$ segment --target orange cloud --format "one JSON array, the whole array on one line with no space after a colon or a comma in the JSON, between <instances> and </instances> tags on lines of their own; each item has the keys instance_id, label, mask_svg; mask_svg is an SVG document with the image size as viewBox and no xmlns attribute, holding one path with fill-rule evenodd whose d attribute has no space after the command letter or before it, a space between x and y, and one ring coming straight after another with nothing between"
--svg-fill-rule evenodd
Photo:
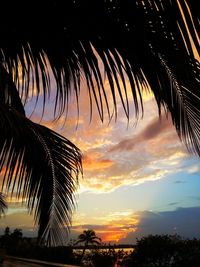
<instances>
[{"instance_id":1,"label":"orange cloud","mask_svg":"<svg viewBox=\"0 0 200 267\"><path fill-rule=\"evenodd\" d=\"M73 224L72 230L77 233L78 236L83 230L88 229L92 229L96 232L97 236L101 237L102 241L105 242L110 242L115 243L119 241L120 239L124 238L131 232L133 232L137 230L137 224L138 226L140 220L140 216L138 214L134 214L131 210L124 210L126 211L112 212L108 213L95 219L89 218L90 222L93 220L94 224L88 224L85 222L89 219L86 220L86 215L82 214L80 218L78 218L80 214L77 214L77 217ZM81 221L84 223L81 225L76 223L80 222ZM97 221L98 219L98 224L95 224L95 220Z\"/></svg>"},{"instance_id":2,"label":"orange cloud","mask_svg":"<svg viewBox=\"0 0 200 267\"><path fill-rule=\"evenodd\" d=\"M135 232L137 228L127 227L126 225L119 227L120 226L108 225L82 225L78 226L74 226L72 227L72 231L76 233L78 236L83 230L88 229L93 229L96 233L97 236L101 238L102 242L112 243L116 243L121 239L126 238L126 236L130 233Z\"/></svg>"},{"instance_id":3,"label":"orange cloud","mask_svg":"<svg viewBox=\"0 0 200 267\"><path fill-rule=\"evenodd\" d=\"M103 169L108 168L113 165L113 161L109 159L100 159L95 155L89 154L91 155L87 155L83 156L83 169L86 170L99 170Z\"/></svg>"},{"instance_id":4,"label":"orange cloud","mask_svg":"<svg viewBox=\"0 0 200 267\"><path fill-rule=\"evenodd\" d=\"M12 228L26 228L35 229L34 222L34 220L33 215L28 215L28 212L26 212L19 210L15 210L15 212L8 212L8 214L4 217L1 218L0 223L0 228L4 228L8 226Z\"/></svg>"},{"instance_id":5,"label":"orange cloud","mask_svg":"<svg viewBox=\"0 0 200 267\"><path fill-rule=\"evenodd\" d=\"M114 226L112 229L109 229L109 226L108 228L103 231L102 229L102 231L98 231L99 236L100 236L104 243L105 242L117 242L121 239L126 237L127 235L127 231L125 231L122 229L116 228L115 230Z\"/></svg>"}]
</instances>

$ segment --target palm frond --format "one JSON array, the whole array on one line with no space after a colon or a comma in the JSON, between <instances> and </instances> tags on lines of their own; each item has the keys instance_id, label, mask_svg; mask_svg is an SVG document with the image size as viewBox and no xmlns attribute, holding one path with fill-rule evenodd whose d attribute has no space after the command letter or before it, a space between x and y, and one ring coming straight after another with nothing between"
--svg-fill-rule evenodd
<instances>
[{"instance_id":1,"label":"palm frond","mask_svg":"<svg viewBox=\"0 0 200 267\"><path fill-rule=\"evenodd\" d=\"M7 204L6 204L4 195L1 193L0 194L0 216L5 213L5 211L7 208Z\"/></svg>"},{"instance_id":2,"label":"palm frond","mask_svg":"<svg viewBox=\"0 0 200 267\"><path fill-rule=\"evenodd\" d=\"M92 245L93 244L100 245L101 243L101 239L97 240L91 240Z\"/></svg>"},{"instance_id":3,"label":"palm frond","mask_svg":"<svg viewBox=\"0 0 200 267\"><path fill-rule=\"evenodd\" d=\"M0 65L0 103L2 103L8 106L8 107L12 107L14 109L18 112L25 116L25 112L24 107L22 104L22 102L19 96L19 93L14 82L13 83L12 78L5 69L1 63Z\"/></svg>"},{"instance_id":4,"label":"palm frond","mask_svg":"<svg viewBox=\"0 0 200 267\"><path fill-rule=\"evenodd\" d=\"M48 245L54 245L62 242L66 235L67 227L70 225L71 215L74 205L74 192L77 187L77 179L79 171L81 171L81 155L79 150L71 142L45 127L34 123L22 116L17 112L0 104L0 152L0 170L4 169L4 176L2 188L3 192L11 193L11 197L13 193L25 203L26 203L30 212L34 212L35 220L39 226L38 234L39 238L45 239Z\"/></svg>"},{"instance_id":5,"label":"palm frond","mask_svg":"<svg viewBox=\"0 0 200 267\"><path fill-rule=\"evenodd\" d=\"M59 116L64 113L68 105L68 100L71 93L75 93L78 104L80 95L80 84L83 77L86 81L90 100L90 111L91 115L93 103L95 103L101 120L103 120L106 112L111 119L113 115L110 103L113 102L115 118L117 115L117 97L119 97L127 117L130 118L130 101L127 96L126 77L131 86L135 112L137 119L142 103L142 88L150 86L155 96L159 109L163 106L171 113L177 130L182 139L198 153L197 136L199 121L192 119L199 106L199 65L195 60L194 47L200 55L200 49L198 36L200 13L195 0L167 0L163 1L157 0L131 1L127 0L99 1L89 0L83 1L79 0L59 1L44 1L38 5L34 1L31 14L22 3L14 4L15 13L11 17L9 22L1 18L0 34L1 62L17 86L21 97L25 103L32 90L33 95L35 88L37 97L42 94L44 106L51 93L50 73L52 73L57 85L55 105L55 116ZM102 63L110 88L105 88L99 58ZM10 10L10 4L8 0L2 6L2 10ZM175 112L181 108L185 118L180 117L180 112ZM112 101L108 101L107 93L109 89ZM59 15L57 19L52 21L55 13ZM30 21L27 27L23 24L26 20ZM191 123L195 126L195 130L191 130ZM37 21L34 20L37 13Z\"/></svg>"},{"instance_id":6,"label":"palm frond","mask_svg":"<svg viewBox=\"0 0 200 267\"><path fill-rule=\"evenodd\" d=\"M94 230L84 230L83 233L78 236L78 239L75 244L76 245L80 243L86 242L84 243L88 244L97 244L97 245L101 243L101 237L100 239L97 235L96 237L96 234Z\"/></svg>"}]
</instances>

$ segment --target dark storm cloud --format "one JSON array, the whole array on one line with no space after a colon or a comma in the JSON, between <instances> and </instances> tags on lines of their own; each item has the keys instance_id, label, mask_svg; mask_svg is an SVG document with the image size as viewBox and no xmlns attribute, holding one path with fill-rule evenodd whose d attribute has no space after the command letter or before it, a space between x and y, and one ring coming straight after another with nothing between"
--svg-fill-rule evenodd
<instances>
[{"instance_id":1,"label":"dark storm cloud","mask_svg":"<svg viewBox=\"0 0 200 267\"><path fill-rule=\"evenodd\" d=\"M192 207L188 208L179 208L174 211L170 211L160 212L156 213L147 211L139 213L140 221L135 232L129 233L126 238L120 240L119 243L135 243L136 239L151 234L177 234L183 237L188 238L200 238L200 207Z\"/></svg>"}]
</instances>

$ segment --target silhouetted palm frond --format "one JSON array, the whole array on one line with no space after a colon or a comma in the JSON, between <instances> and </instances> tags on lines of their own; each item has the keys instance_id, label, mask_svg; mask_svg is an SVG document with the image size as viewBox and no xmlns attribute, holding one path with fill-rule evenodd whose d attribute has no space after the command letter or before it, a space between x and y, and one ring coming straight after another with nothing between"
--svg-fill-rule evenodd
<instances>
[{"instance_id":1,"label":"silhouetted palm frond","mask_svg":"<svg viewBox=\"0 0 200 267\"><path fill-rule=\"evenodd\" d=\"M54 1L36 2L31 4L31 13L24 3L11 4L9 0L2 6L2 10L8 11L12 5L15 12L8 21L2 15L0 30L1 39L0 43L2 63L12 77L20 93L21 97L25 103L32 89L32 93L37 88L36 95L43 95L44 106L51 92L50 73L52 73L56 81L57 87L55 106L55 116L60 116L66 109L70 93L75 92L78 103L81 77L86 79L91 102L95 102L102 121L106 111L111 118L113 114L107 98L106 91L99 62L100 58L110 86L115 115L117 116L116 96L120 97L126 116L130 117L129 104L125 80L126 76L131 85L136 117L138 114L142 91L140 84L146 87L148 82L155 96L159 109L163 106L172 114L173 121L180 136L192 150L199 154L199 117L194 115L199 108L200 91L199 86L199 64L195 58L191 38L197 51L200 52L198 34L200 13L195 0L166 0L162 1L158 0L141 1L119 0Z\"/></svg>"},{"instance_id":2,"label":"silhouetted palm frond","mask_svg":"<svg viewBox=\"0 0 200 267\"><path fill-rule=\"evenodd\" d=\"M21 100L19 96L19 93L14 82L13 83L12 78L3 66L0 63L0 104L2 103L8 106L9 107L11 107L23 115L25 115L25 111Z\"/></svg>"},{"instance_id":3,"label":"silhouetted palm frond","mask_svg":"<svg viewBox=\"0 0 200 267\"><path fill-rule=\"evenodd\" d=\"M26 203L30 211L34 211L35 219L39 226L39 238L43 237L50 244L55 244L65 238L66 228L70 223L71 214L74 203L73 194L77 186L77 179L78 173L81 169L81 156L79 150L69 141L63 137L45 127L32 122L14 110L1 104L0 107L0 171L4 172L4 176L2 188L4 192L16 194L17 198L21 198L22 202Z\"/></svg>"},{"instance_id":4,"label":"silhouetted palm frond","mask_svg":"<svg viewBox=\"0 0 200 267\"><path fill-rule=\"evenodd\" d=\"M83 233L78 236L78 239L76 243L74 244L85 243L85 245L92 244L94 244L99 245L101 242L101 238L99 238L96 234L94 230L84 230Z\"/></svg>"},{"instance_id":5,"label":"silhouetted palm frond","mask_svg":"<svg viewBox=\"0 0 200 267\"><path fill-rule=\"evenodd\" d=\"M2 193L0 193L0 217L3 213L4 215L5 210L7 209L7 205L5 201L5 199Z\"/></svg>"}]
</instances>

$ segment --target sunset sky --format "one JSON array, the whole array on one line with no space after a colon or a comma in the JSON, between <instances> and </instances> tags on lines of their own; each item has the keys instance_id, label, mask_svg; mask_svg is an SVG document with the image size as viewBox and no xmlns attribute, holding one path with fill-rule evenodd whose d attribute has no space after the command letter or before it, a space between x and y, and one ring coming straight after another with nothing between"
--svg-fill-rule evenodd
<instances>
[{"instance_id":1,"label":"sunset sky","mask_svg":"<svg viewBox=\"0 0 200 267\"><path fill-rule=\"evenodd\" d=\"M200 159L188 153L185 146L180 142L168 115L168 121L163 113L160 122L156 105L152 96L144 91L144 117L140 116L136 124L133 106L130 93L130 105L132 116L128 122L120 102L118 104L118 119L109 121L105 112L105 120L102 124L94 105L92 120L90 123L90 114L88 94L83 83L80 99L80 114L78 119L76 103L73 95L69 105L69 110L66 122L64 114L58 122L52 122L53 107L51 101L46 108L45 116L42 121L43 124L60 133L73 142L82 150L84 175L83 180L80 176L80 186L76 195L77 207L73 217L71 232L71 238L76 238L79 233L86 229L92 229L106 242L132 243L139 237L149 234L179 234L185 237L200 237ZM22 228L24 235L36 235L32 217L28 215L26 209L13 199L9 204L9 208L5 217L1 218L0 223L1 230L7 226ZM40 101L31 117L34 121L39 122L41 118L41 106ZM34 101L30 101L26 108L27 115L31 113L33 109Z\"/></svg>"}]
</instances>

